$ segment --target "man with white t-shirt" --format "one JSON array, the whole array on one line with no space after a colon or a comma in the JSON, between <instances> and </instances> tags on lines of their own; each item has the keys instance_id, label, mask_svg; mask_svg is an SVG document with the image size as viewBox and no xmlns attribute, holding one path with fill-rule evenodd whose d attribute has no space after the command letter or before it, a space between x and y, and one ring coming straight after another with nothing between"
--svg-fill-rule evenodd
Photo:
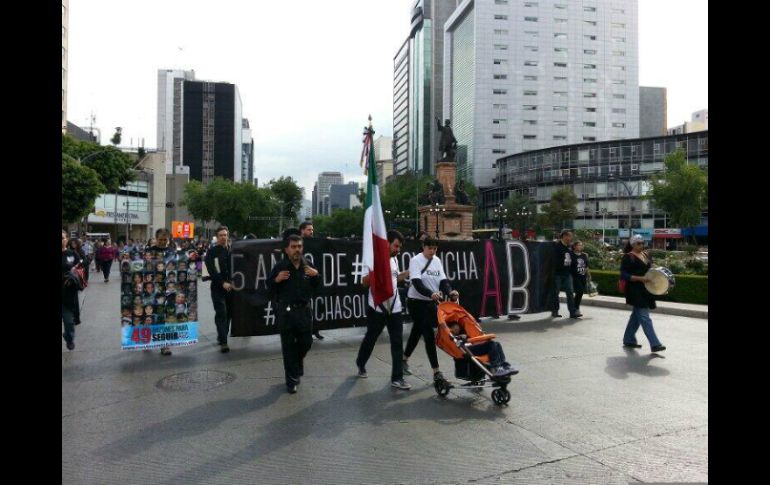
<instances>
[{"instance_id":1,"label":"man with white t-shirt","mask_svg":"<svg viewBox=\"0 0 770 485\"><path fill-rule=\"evenodd\" d=\"M433 329L437 324L437 303L441 302L447 294L453 300L459 299L459 293L451 288L441 261L436 255L438 244L438 240L428 237L423 240L423 252L410 260L409 273L411 284L407 296L408 309L414 323L409 337L403 357L404 374L411 375L407 361L419 342L420 337L424 338L425 347L434 375L434 380L445 380L439 369L435 339Z\"/></svg>"},{"instance_id":2,"label":"man with white t-shirt","mask_svg":"<svg viewBox=\"0 0 770 485\"><path fill-rule=\"evenodd\" d=\"M398 295L397 284L405 280L409 271L399 272L398 263L396 257L400 251L404 238L400 232L393 230L387 233L390 252L390 267L394 294L392 298L375 308L371 288L368 293L367 318L367 331L360 347L356 361L358 369L358 377L363 378L368 377L365 366L371 355L376 342L384 327L387 327L390 339L392 363L391 386L398 389L409 390L412 386L404 381L401 358L403 350L403 327L402 304ZM369 287L369 273L362 277L362 283L365 287Z\"/></svg>"}]
</instances>

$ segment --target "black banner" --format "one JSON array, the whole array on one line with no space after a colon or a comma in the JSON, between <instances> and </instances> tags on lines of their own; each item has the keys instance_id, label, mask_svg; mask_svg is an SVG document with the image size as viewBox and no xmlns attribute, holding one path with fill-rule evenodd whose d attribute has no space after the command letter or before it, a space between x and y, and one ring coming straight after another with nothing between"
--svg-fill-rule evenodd
<instances>
[{"instance_id":1,"label":"black banner","mask_svg":"<svg viewBox=\"0 0 770 485\"><path fill-rule=\"evenodd\" d=\"M460 304L476 317L525 313L537 313L550 310L548 302L553 270L554 243L548 242L483 240L479 241L441 241L437 255L441 260L452 287L460 292ZM367 292L361 285L363 265L361 240L312 239L304 239L305 257L319 270L322 283L312 299L313 329L330 329L366 325ZM232 272L235 291L233 309L232 336L257 336L277 333L274 305L267 297L265 281L275 263L283 258L280 240L246 240L234 242L232 248ZM406 241L397 259L401 271L408 269L410 259L422 251L420 241ZM400 292L404 300L407 292L401 287Z\"/></svg>"}]
</instances>

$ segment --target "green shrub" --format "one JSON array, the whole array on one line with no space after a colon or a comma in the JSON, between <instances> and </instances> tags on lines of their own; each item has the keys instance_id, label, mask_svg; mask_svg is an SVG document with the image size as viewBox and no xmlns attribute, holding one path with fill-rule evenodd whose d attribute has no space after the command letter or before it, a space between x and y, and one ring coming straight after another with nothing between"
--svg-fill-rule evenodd
<instances>
[{"instance_id":1,"label":"green shrub","mask_svg":"<svg viewBox=\"0 0 770 485\"><path fill-rule=\"evenodd\" d=\"M669 301L682 303L701 304L708 304L708 276L694 275L675 274L675 287L668 295L656 298L661 301ZM617 288L617 284L619 277L619 270L607 271L591 269L592 280L597 283L599 294L601 295L622 297Z\"/></svg>"}]
</instances>

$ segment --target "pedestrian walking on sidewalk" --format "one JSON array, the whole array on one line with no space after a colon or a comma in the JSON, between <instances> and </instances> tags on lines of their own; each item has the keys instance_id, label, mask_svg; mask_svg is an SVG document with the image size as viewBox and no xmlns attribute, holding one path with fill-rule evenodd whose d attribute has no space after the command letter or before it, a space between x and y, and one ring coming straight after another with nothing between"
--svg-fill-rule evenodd
<instances>
[{"instance_id":1,"label":"pedestrian walking on sidewalk","mask_svg":"<svg viewBox=\"0 0 770 485\"><path fill-rule=\"evenodd\" d=\"M554 281L551 293L552 318L560 318L559 310L560 306L559 297L560 292L564 291L566 295L568 309L570 318L577 318L574 297L573 281L571 272L573 255L570 248L573 235L571 230L565 229L560 232L560 240L555 242L554 263Z\"/></svg>"},{"instance_id":2,"label":"pedestrian walking on sidewalk","mask_svg":"<svg viewBox=\"0 0 770 485\"><path fill-rule=\"evenodd\" d=\"M107 239L103 239L103 246L98 251L96 256L104 276L104 282L108 284L112 263L116 258L118 253L116 248L112 245L111 241Z\"/></svg>"},{"instance_id":3,"label":"pedestrian walking on sidewalk","mask_svg":"<svg viewBox=\"0 0 770 485\"><path fill-rule=\"evenodd\" d=\"M573 243L572 248L573 256L571 270L575 294L574 300L575 310L575 316L579 318L583 316L580 310L580 306L582 299L587 287L587 283L591 281L588 255L583 252L583 242L578 240Z\"/></svg>"},{"instance_id":4,"label":"pedestrian walking on sidewalk","mask_svg":"<svg viewBox=\"0 0 770 485\"><path fill-rule=\"evenodd\" d=\"M230 352L227 340L229 334L232 315L233 295L233 289L230 262L230 253L229 232L227 226L221 226L216 230L217 244L206 255L206 266L211 282L211 296L215 312L215 321L217 332L217 340L222 353Z\"/></svg>"},{"instance_id":5,"label":"pedestrian walking on sidewalk","mask_svg":"<svg viewBox=\"0 0 770 485\"><path fill-rule=\"evenodd\" d=\"M68 238L66 230L62 230L62 278L61 282L62 288L62 319L64 327L63 337L69 350L74 350L75 346L75 320L78 313L78 289L70 277L70 273L73 267L82 262L81 256L76 252L68 248Z\"/></svg>"},{"instance_id":6,"label":"pedestrian walking on sidewalk","mask_svg":"<svg viewBox=\"0 0 770 485\"><path fill-rule=\"evenodd\" d=\"M624 249L625 254L621 263L621 279L626 281L625 295L627 304L633 307L623 338L623 345L627 348L642 348L637 342L635 334L641 326L649 342L652 352L658 352L666 349L656 335L650 315L650 310L656 308L655 296L648 291L644 284L649 279L644 275L652 266L652 257L644 250L644 238L640 235L633 235Z\"/></svg>"}]
</instances>

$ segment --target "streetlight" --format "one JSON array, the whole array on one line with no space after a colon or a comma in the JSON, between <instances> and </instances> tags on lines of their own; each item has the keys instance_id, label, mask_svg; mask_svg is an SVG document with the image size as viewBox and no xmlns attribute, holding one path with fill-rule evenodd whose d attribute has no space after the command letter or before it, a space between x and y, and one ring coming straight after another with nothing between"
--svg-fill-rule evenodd
<instances>
[{"instance_id":1,"label":"streetlight","mask_svg":"<svg viewBox=\"0 0 770 485\"><path fill-rule=\"evenodd\" d=\"M508 209L504 207L502 203L500 203L499 206L494 209L493 212L499 223L499 239L502 240L503 238L503 223L504 217L507 217Z\"/></svg>"},{"instance_id":2,"label":"streetlight","mask_svg":"<svg viewBox=\"0 0 770 485\"><path fill-rule=\"evenodd\" d=\"M391 211L386 209L384 211L386 223L386 227L389 231L391 228L392 230L392 224L389 223ZM390 226L391 226L391 227L387 227Z\"/></svg>"},{"instance_id":3,"label":"streetlight","mask_svg":"<svg viewBox=\"0 0 770 485\"><path fill-rule=\"evenodd\" d=\"M441 204L437 203L429 209L429 212L431 212L435 213L436 217L436 239L439 239L439 213L442 213L446 211L445 207L440 205Z\"/></svg>"},{"instance_id":4,"label":"streetlight","mask_svg":"<svg viewBox=\"0 0 770 485\"><path fill-rule=\"evenodd\" d=\"M528 221L529 216L533 214L526 206L522 206L516 213L517 217L524 218L524 223L521 227L520 239L526 240L526 228Z\"/></svg>"},{"instance_id":5,"label":"streetlight","mask_svg":"<svg viewBox=\"0 0 770 485\"><path fill-rule=\"evenodd\" d=\"M602 244L606 243L605 236L606 217L607 211L608 213L607 208L602 208L601 207L600 212L602 215L603 222L602 229Z\"/></svg>"}]
</instances>

